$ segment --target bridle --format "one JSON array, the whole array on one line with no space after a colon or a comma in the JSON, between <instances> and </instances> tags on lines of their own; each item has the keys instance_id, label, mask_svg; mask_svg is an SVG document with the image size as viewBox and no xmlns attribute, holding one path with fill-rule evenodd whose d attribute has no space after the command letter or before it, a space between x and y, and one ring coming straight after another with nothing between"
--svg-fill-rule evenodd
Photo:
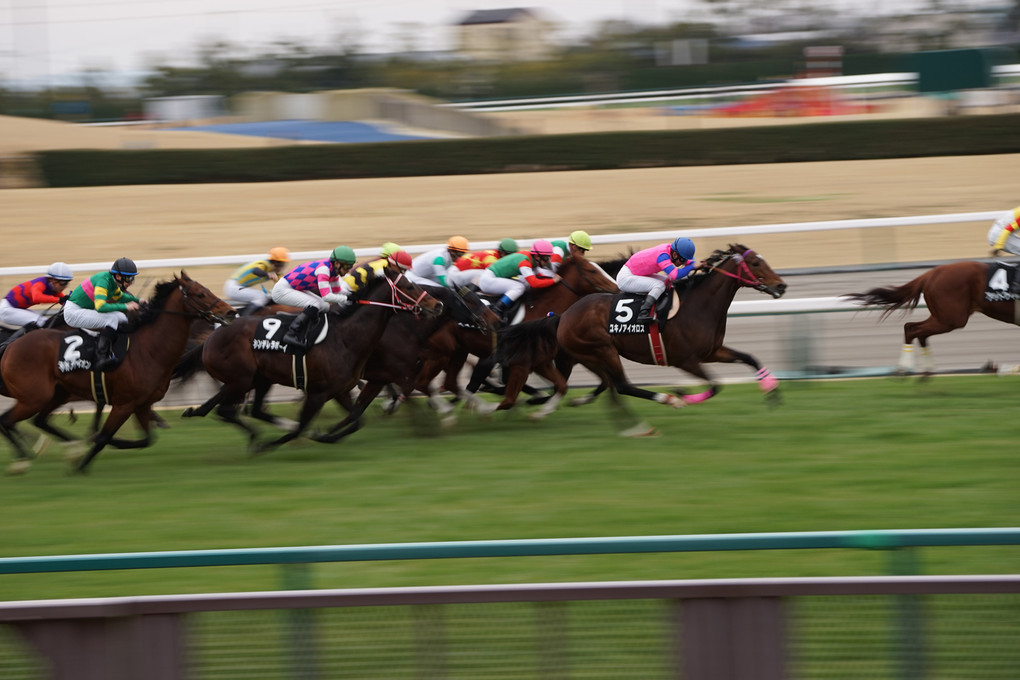
<instances>
[{"instance_id":1,"label":"bridle","mask_svg":"<svg viewBox=\"0 0 1020 680\"><path fill-rule=\"evenodd\" d=\"M230 323L230 320L213 312L212 309L217 305L214 301L209 307L205 308L199 305L191 296L184 284L178 282L178 287L186 304L191 308L195 315L210 323L217 324L217 323L226 325ZM216 302L221 302L218 298Z\"/></svg>"},{"instance_id":2,"label":"bridle","mask_svg":"<svg viewBox=\"0 0 1020 680\"><path fill-rule=\"evenodd\" d=\"M401 271L395 279L392 279L388 276L384 276L391 290L391 303L367 300L358 300L359 304L385 307L394 309L395 312L400 311L409 311L418 316L422 311L421 303L428 295L427 291L422 290L420 295L416 297L400 289L397 285L401 279L405 278L405 274Z\"/></svg>"},{"instance_id":3,"label":"bridle","mask_svg":"<svg viewBox=\"0 0 1020 680\"><path fill-rule=\"evenodd\" d=\"M721 264L731 259L737 262L737 273L732 273L722 269L716 265L708 265L709 269L723 274L732 278L736 279L738 283L755 289L761 291L767 291L771 289L761 279L752 272L746 261L747 255L755 253L750 248L743 253L730 253L719 263Z\"/></svg>"}]
</instances>

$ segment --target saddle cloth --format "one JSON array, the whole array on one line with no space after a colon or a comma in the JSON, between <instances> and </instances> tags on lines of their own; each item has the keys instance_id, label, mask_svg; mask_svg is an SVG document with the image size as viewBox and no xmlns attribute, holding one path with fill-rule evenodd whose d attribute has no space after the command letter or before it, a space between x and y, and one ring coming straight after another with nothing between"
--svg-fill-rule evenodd
<instances>
[{"instance_id":1,"label":"saddle cloth","mask_svg":"<svg viewBox=\"0 0 1020 680\"><path fill-rule=\"evenodd\" d=\"M608 321L608 330L611 335L619 334L648 333L652 324L647 322L639 322L635 320L646 295L642 294L620 293L613 298ZM660 326L665 320L674 316L679 308L679 297L672 289L668 289L656 302L654 310Z\"/></svg>"},{"instance_id":2,"label":"saddle cloth","mask_svg":"<svg viewBox=\"0 0 1020 680\"><path fill-rule=\"evenodd\" d=\"M1020 281L1018 275L1020 268L1017 264L998 262L988 264L988 274L985 295L986 301L1011 301L1020 300Z\"/></svg>"},{"instance_id":3,"label":"saddle cloth","mask_svg":"<svg viewBox=\"0 0 1020 680\"><path fill-rule=\"evenodd\" d=\"M262 318L256 326L252 342L252 348L256 350L282 352L290 354L297 354L306 351L301 348L291 346L283 341L284 335L297 314L279 313L274 315ZM320 313L309 332L307 337L314 337L313 345L318 344L324 340L327 334L327 313Z\"/></svg>"},{"instance_id":4,"label":"saddle cloth","mask_svg":"<svg viewBox=\"0 0 1020 680\"><path fill-rule=\"evenodd\" d=\"M57 356L57 368L60 373L68 373L79 370L92 370L95 363L97 336L94 332L81 329L66 332L61 340ZM113 349L114 357L118 363L124 359L130 345L130 335L119 333L116 338Z\"/></svg>"}]
</instances>

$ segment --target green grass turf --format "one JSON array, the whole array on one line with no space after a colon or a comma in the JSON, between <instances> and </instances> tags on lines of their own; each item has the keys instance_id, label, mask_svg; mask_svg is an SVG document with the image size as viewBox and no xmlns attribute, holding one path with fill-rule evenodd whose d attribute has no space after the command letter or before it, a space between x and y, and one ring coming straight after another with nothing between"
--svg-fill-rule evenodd
<instances>
[{"instance_id":1,"label":"green grass turf","mask_svg":"<svg viewBox=\"0 0 1020 680\"><path fill-rule=\"evenodd\" d=\"M890 379L783 383L784 405L768 409L755 385L731 385L710 401L678 411L650 402L626 398L627 409L661 430L657 439L623 439L616 435L621 423L606 399L582 408L565 408L535 424L518 412L483 419L464 413L455 427L443 431L421 405L388 418L373 406L364 429L335 446L301 440L253 460L247 456L242 433L212 418L183 420L168 411L171 425L148 450L104 450L87 476L69 476L58 446L52 446L25 477L0 478L5 516L0 536L0 556L14 556L402 542L719 533L1018 526L1020 504L1015 403L1020 385L1014 378L976 377L938 378L928 383ZM888 573L889 553L883 551L805 550L403 561L325 564L312 567L313 586L348 587L600 580L871 574ZM279 566L258 566L1 576L0 600L270 589L281 587ZM920 549L924 573L1012 573L1020 563L1020 547ZM330 404L319 423L332 423L340 413ZM293 414L292 406L275 405L275 412ZM83 432L84 418L72 428Z\"/></svg>"}]
</instances>

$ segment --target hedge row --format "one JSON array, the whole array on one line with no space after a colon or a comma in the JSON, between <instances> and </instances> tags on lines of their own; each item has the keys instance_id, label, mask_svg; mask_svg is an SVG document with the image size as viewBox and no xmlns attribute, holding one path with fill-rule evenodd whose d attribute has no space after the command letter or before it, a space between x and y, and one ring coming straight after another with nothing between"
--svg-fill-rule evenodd
<instances>
[{"instance_id":1,"label":"hedge row","mask_svg":"<svg viewBox=\"0 0 1020 680\"><path fill-rule=\"evenodd\" d=\"M49 187L149 184L253 182L382 177L737 164L1013 153L1020 153L1020 114L826 123L724 129L581 134L359 144L309 145L235 150L65 150L38 153L39 168Z\"/></svg>"}]
</instances>

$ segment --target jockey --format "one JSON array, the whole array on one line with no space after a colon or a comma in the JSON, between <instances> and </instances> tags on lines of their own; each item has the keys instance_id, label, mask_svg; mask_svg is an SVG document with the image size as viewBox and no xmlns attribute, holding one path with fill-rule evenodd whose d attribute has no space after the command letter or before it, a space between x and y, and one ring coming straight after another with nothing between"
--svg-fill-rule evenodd
<instances>
[{"instance_id":1,"label":"jockey","mask_svg":"<svg viewBox=\"0 0 1020 680\"><path fill-rule=\"evenodd\" d=\"M104 370L114 362L113 347L118 328L129 319L125 312L138 310L139 304L145 301L127 292L137 275L137 267L131 259L122 256L115 261L108 272L100 272L89 277L72 292L64 306L64 318L69 327L101 331L96 346L97 369Z\"/></svg>"},{"instance_id":2,"label":"jockey","mask_svg":"<svg viewBox=\"0 0 1020 680\"><path fill-rule=\"evenodd\" d=\"M666 282L674 282L687 276L695 269L696 264L693 260L696 245L687 237L678 237L670 244L663 244L634 253L623 266L617 276L617 283L621 291L632 293L645 293L646 297L642 304L635 321L640 322L651 321L652 307L665 290Z\"/></svg>"},{"instance_id":3,"label":"jockey","mask_svg":"<svg viewBox=\"0 0 1020 680\"><path fill-rule=\"evenodd\" d=\"M450 287L458 289L464 286L477 286L477 281L488 266L500 259L516 252L518 247L516 241L511 238L504 238L499 243L497 249L469 252L457 259L449 270L447 277L447 283Z\"/></svg>"},{"instance_id":4,"label":"jockey","mask_svg":"<svg viewBox=\"0 0 1020 680\"><path fill-rule=\"evenodd\" d=\"M554 284L560 279L551 269L551 260L553 253L552 243L540 238L532 244L530 252L524 253L520 252L501 258L487 268L478 280L478 285L482 292L492 295L502 294L502 298L491 307L495 313L502 314L525 292L526 288L544 288Z\"/></svg>"},{"instance_id":5,"label":"jockey","mask_svg":"<svg viewBox=\"0 0 1020 680\"><path fill-rule=\"evenodd\" d=\"M331 303L344 303L346 299L346 288L341 279L346 275L354 265L356 258L354 250L347 246L336 246L328 258L304 263L294 268L275 284L272 290L272 301L279 304L304 308L302 312L292 322L282 340L284 343L307 347L305 333L314 325L313 321L317 319L320 311L327 311Z\"/></svg>"},{"instance_id":6,"label":"jockey","mask_svg":"<svg viewBox=\"0 0 1020 680\"><path fill-rule=\"evenodd\" d=\"M464 236L451 236L444 247L436 248L420 255L414 259L412 268L406 277L414 283L420 285L432 285L447 286L446 279L453 262L469 251L469 241Z\"/></svg>"},{"instance_id":7,"label":"jockey","mask_svg":"<svg viewBox=\"0 0 1020 680\"><path fill-rule=\"evenodd\" d=\"M988 233L988 240L992 248L991 256L996 257L1002 250L1015 255L1020 255L1020 233L1016 233L1020 227L1020 205L1011 211L1004 214L993 224Z\"/></svg>"},{"instance_id":8,"label":"jockey","mask_svg":"<svg viewBox=\"0 0 1020 680\"><path fill-rule=\"evenodd\" d=\"M281 274L286 263L290 261L290 254L287 248L281 247L275 247L270 250L266 259L259 260L243 265L233 272L224 285L225 299L235 301L247 303L240 315L248 315L267 304L271 298L263 285L268 281L276 282Z\"/></svg>"},{"instance_id":9,"label":"jockey","mask_svg":"<svg viewBox=\"0 0 1020 680\"><path fill-rule=\"evenodd\" d=\"M43 304L63 304L69 297L63 292L73 277L71 269L64 262L55 262L49 267L44 275L19 284L12 288L0 302L0 322L14 326L25 327L26 331L39 327L43 327L48 319L38 312L28 309L34 305Z\"/></svg>"},{"instance_id":10,"label":"jockey","mask_svg":"<svg viewBox=\"0 0 1020 680\"><path fill-rule=\"evenodd\" d=\"M591 238L584 230L575 230L570 235L567 241L557 240L551 241L554 250L554 254L551 261L553 270L557 272L563 261L575 255L579 255L584 256L586 252L592 248Z\"/></svg>"},{"instance_id":11,"label":"jockey","mask_svg":"<svg viewBox=\"0 0 1020 680\"><path fill-rule=\"evenodd\" d=\"M378 258L355 268L345 275L343 280L345 288L350 294L358 293L363 286L381 274L382 270L389 266L406 273L412 266L412 259L409 253L399 248L387 256Z\"/></svg>"}]
</instances>

